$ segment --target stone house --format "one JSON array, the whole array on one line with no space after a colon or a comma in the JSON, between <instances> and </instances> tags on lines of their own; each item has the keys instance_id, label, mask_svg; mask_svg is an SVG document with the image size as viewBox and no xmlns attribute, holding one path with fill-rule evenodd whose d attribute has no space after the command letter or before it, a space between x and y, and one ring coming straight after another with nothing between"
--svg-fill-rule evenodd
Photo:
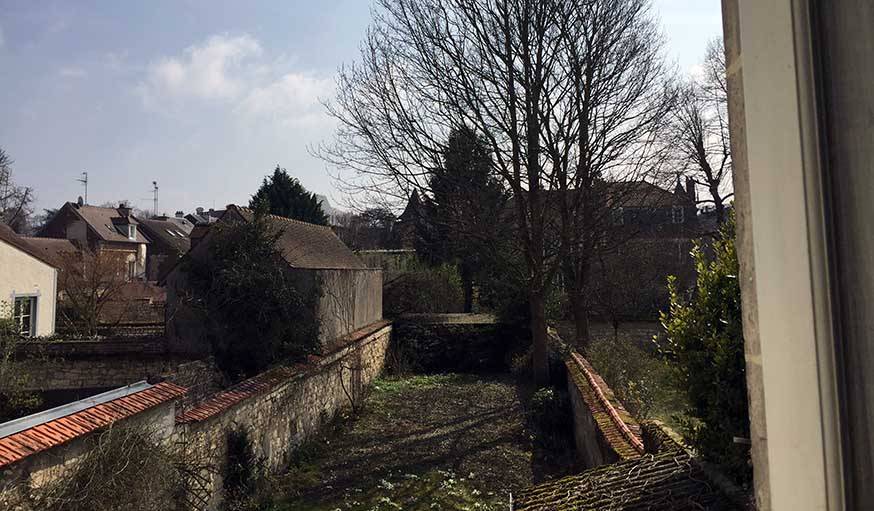
<instances>
[{"instance_id":1,"label":"stone house","mask_svg":"<svg viewBox=\"0 0 874 511\"><path fill-rule=\"evenodd\" d=\"M270 214L270 222L283 233L276 242L285 265L277 270L291 273L303 291L317 289L319 297L315 313L320 322L319 338L324 350L330 350L336 341L353 331L382 319L382 269L370 268L341 241L330 227L312 224ZM173 349L183 351L203 351L202 332L198 321L185 306L184 299L187 278L184 264L176 264L162 281L167 287L167 339ZM250 223L255 218L252 210L230 204L218 222ZM182 260L206 257L212 242L208 229Z\"/></svg>"},{"instance_id":2,"label":"stone house","mask_svg":"<svg viewBox=\"0 0 874 511\"><path fill-rule=\"evenodd\" d=\"M27 336L49 336L54 334L55 328L57 284L58 267L44 252L16 234L6 224L0 224L0 307L0 314L11 314L21 334ZM6 307L12 309L7 312Z\"/></svg>"},{"instance_id":3,"label":"stone house","mask_svg":"<svg viewBox=\"0 0 874 511\"><path fill-rule=\"evenodd\" d=\"M123 204L116 208L91 206L78 203L66 202L37 235L38 237L70 240L80 248L86 248L97 254L110 254L118 258L119 270L130 280L145 278L149 241L139 229L140 223L131 213L131 209Z\"/></svg>"}]
</instances>

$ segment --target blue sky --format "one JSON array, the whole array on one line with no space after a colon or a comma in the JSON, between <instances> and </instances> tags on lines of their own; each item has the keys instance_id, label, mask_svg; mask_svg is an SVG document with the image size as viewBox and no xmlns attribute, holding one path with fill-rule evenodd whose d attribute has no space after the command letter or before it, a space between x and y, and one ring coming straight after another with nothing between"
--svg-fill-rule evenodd
<instances>
[{"instance_id":1,"label":"blue sky","mask_svg":"<svg viewBox=\"0 0 874 511\"><path fill-rule=\"evenodd\" d=\"M0 0L0 145L13 157L16 180L37 190L37 208L57 207L83 193L75 180L84 169L90 173L89 202L94 204L125 199L143 209L151 206L151 181L159 181L159 210L168 212L246 202L266 174L279 162L312 191L330 196L333 202L343 204L322 162L307 154L307 146L330 138L333 128L319 101L330 97L337 68L356 59L360 42L370 18L368 0L268 1L171 0L143 1L76 1ZM684 71L694 70L708 40L720 34L720 0L653 0L668 39L667 54Z\"/></svg>"}]
</instances>

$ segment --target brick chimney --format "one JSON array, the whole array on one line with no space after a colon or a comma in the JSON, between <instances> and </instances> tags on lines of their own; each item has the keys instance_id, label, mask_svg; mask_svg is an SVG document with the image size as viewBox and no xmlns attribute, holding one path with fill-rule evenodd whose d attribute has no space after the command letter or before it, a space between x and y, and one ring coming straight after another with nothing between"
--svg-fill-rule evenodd
<instances>
[{"instance_id":1,"label":"brick chimney","mask_svg":"<svg viewBox=\"0 0 874 511\"><path fill-rule=\"evenodd\" d=\"M686 192L689 198L692 203L697 203L697 192L695 184L693 178L686 176Z\"/></svg>"},{"instance_id":2,"label":"brick chimney","mask_svg":"<svg viewBox=\"0 0 874 511\"><path fill-rule=\"evenodd\" d=\"M180 210L175 212L175 217L178 218L184 218L184 212Z\"/></svg>"},{"instance_id":3,"label":"brick chimney","mask_svg":"<svg viewBox=\"0 0 874 511\"><path fill-rule=\"evenodd\" d=\"M126 219L130 217L131 209L128 205L124 203L120 203L117 209L117 210L121 217Z\"/></svg>"}]
</instances>

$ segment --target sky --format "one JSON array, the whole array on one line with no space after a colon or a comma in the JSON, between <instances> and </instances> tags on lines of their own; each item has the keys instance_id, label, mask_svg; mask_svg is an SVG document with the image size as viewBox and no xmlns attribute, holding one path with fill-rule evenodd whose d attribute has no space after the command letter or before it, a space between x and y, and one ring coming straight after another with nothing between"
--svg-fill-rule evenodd
<instances>
[{"instance_id":1,"label":"sky","mask_svg":"<svg viewBox=\"0 0 874 511\"><path fill-rule=\"evenodd\" d=\"M334 127L321 102L331 98L337 68L355 61L370 18L369 0L282 0L266 1L192 0L88 1L0 0L0 145L13 159L14 180L36 190L36 210L58 207L84 193L77 180L85 170L89 174L88 199L90 204L127 200L136 208L151 209L153 180L159 184L159 212L190 211L199 206L221 208L230 203L246 204L265 176L279 163L308 188L342 207L344 202L324 162L311 155L307 148L331 139ZM682 72L695 73L708 41L721 33L720 0L652 0L666 36L666 55Z\"/></svg>"}]
</instances>

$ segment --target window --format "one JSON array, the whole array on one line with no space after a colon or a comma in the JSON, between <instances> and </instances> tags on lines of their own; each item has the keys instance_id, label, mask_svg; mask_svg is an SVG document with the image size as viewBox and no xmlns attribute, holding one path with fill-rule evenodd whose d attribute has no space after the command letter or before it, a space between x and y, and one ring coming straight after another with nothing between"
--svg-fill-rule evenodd
<instances>
[{"instance_id":1,"label":"window","mask_svg":"<svg viewBox=\"0 0 874 511\"><path fill-rule=\"evenodd\" d=\"M128 276L127 274L128 280L134 280L136 277L136 262L135 260L131 260L127 262L128 266Z\"/></svg>"},{"instance_id":2,"label":"window","mask_svg":"<svg viewBox=\"0 0 874 511\"><path fill-rule=\"evenodd\" d=\"M36 335L36 311L37 297L33 296L22 296L14 298L14 307L13 318L15 325L17 325L18 331L21 335L29 337Z\"/></svg>"},{"instance_id":3,"label":"window","mask_svg":"<svg viewBox=\"0 0 874 511\"><path fill-rule=\"evenodd\" d=\"M131 241L136 239L136 226L132 224L128 224L128 237Z\"/></svg>"},{"instance_id":4,"label":"window","mask_svg":"<svg viewBox=\"0 0 874 511\"><path fill-rule=\"evenodd\" d=\"M672 223L677 224L684 223L684 208L680 206L674 206L672 209Z\"/></svg>"}]
</instances>

